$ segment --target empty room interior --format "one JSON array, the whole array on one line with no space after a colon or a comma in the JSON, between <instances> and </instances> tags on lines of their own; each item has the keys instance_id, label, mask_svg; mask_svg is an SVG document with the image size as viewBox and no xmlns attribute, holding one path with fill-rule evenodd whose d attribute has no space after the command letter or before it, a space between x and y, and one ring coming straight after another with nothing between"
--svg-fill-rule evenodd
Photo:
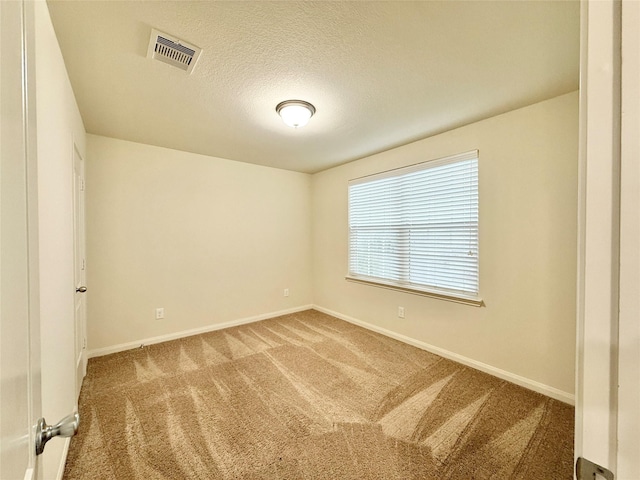
<instances>
[{"instance_id":1,"label":"empty room interior","mask_svg":"<svg viewBox=\"0 0 640 480\"><path fill-rule=\"evenodd\" d=\"M44 478L396 479L573 478L578 236L580 5L578 1L452 2L234 2L60 1L35 2L35 83L37 122L41 350L43 414L53 421L79 408L79 432L71 439L50 441L43 458Z\"/></svg>"}]
</instances>

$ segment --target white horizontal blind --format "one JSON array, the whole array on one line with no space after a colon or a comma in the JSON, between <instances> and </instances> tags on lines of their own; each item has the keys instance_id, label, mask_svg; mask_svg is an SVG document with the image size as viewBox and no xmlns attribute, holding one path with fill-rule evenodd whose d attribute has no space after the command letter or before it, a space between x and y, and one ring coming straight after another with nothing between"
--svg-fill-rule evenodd
<instances>
[{"instance_id":1,"label":"white horizontal blind","mask_svg":"<svg viewBox=\"0 0 640 480\"><path fill-rule=\"evenodd\" d=\"M349 181L349 276L373 281L377 279L400 287L473 296L478 295L478 153L474 151L467 153Z\"/></svg>"}]
</instances>

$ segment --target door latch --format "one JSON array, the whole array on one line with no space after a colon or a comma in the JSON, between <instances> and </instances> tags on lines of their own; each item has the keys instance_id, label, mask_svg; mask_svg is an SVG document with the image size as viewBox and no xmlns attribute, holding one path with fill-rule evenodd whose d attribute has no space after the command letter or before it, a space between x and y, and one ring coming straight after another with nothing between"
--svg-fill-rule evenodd
<instances>
[{"instance_id":1,"label":"door latch","mask_svg":"<svg viewBox=\"0 0 640 480\"><path fill-rule=\"evenodd\" d=\"M597 476L598 475L607 480L614 480L614 474L609 470L586 459L579 457L576 464L576 475L578 480L599 480Z\"/></svg>"}]
</instances>

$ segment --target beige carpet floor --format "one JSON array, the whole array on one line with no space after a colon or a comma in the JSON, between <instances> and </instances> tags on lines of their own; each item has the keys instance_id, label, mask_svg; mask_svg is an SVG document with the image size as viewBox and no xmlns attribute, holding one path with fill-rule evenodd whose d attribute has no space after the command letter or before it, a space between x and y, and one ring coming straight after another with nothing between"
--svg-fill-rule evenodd
<instances>
[{"instance_id":1,"label":"beige carpet floor","mask_svg":"<svg viewBox=\"0 0 640 480\"><path fill-rule=\"evenodd\" d=\"M101 357L90 360L80 400L81 425L78 435L72 439L64 479L161 479L528 479L551 480L572 479L574 408L496 378L310 309L304 312Z\"/></svg>"}]
</instances>

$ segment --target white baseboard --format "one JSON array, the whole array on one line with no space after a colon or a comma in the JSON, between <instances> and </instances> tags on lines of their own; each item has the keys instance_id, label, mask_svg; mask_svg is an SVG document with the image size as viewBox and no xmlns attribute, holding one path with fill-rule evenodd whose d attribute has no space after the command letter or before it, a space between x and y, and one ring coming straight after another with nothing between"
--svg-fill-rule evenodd
<instances>
[{"instance_id":1,"label":"white baseboard","mask_svg":"<svg viewBox=\"0 0 640 480\"><path fill-rule=\"evenodd\" d=\"M271 318L307 310L312 309L314 305L305 305L288 309L235 320L218 324L214 324L203 327L171 333L159 336L143 339L88 351L87 358L93 358L136 348L142 345L150 345L195 335L251 323Z\"/></svg>"},{"instance_id":2,"label":"white baseboard","mask_svg":"<svg viewBox=\"0 0 640 480\"><path fill-rule=\"evenodd\" d=\"M526 388L571 405L575 405L575 396L569 393L527 378L521 376L449 351L392 331L331 310L317 305L313 305L313 309L346 321L419 348L489 374L499 378Z\"/></svg>"}]
</instances>

